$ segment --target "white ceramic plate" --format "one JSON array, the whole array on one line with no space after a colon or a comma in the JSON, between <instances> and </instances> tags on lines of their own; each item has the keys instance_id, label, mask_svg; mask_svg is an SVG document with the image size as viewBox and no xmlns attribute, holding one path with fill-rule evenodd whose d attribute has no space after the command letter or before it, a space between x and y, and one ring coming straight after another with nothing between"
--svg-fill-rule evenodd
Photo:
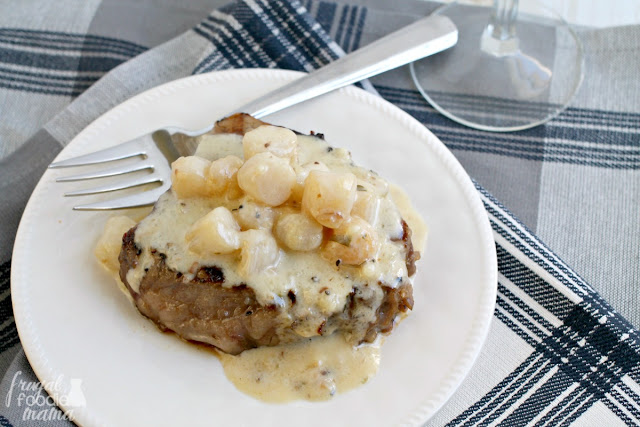
<instances>
[{"instance_id":1,"label":"white ceramic plate","mask_svg":"<svg viewBox=\"0 0 640 427\"><path fill-rule=\"evenodd\" d=\"M488 219L474 187L458 162L436 137L407 114L375 96L352 86L268 117L268 121L304 132L322 131L331 145L350 148L357 163L370 167L406 190L431 230L414 286L415 310L385 342L379 374L366 385L322 403L298 402L282 405L262 403L239 392L225 377L217 358L160 331L137 312L93 258L92 250L107 218L115 213L90 213L70 210L80 199L62 198L65 191L86 187L88 183L60 184L53 181L70 170L47 170L28 203L18 231L12 263L12 294L16 321L22 344L34 371L58 403L72 411L73 418L82 425L271 425L290 426L421 425L443 405L468 373L487 334L494 307L497 272L495 250ZM91 152L169 124L198 129L256 96L298 77L300 73L269 70L236 70L189 77L150 90L112 109L81 132L59 155L60 159ZM72 383L83 392L72 408L66 398Z\"/></svg>"}]
</instances>

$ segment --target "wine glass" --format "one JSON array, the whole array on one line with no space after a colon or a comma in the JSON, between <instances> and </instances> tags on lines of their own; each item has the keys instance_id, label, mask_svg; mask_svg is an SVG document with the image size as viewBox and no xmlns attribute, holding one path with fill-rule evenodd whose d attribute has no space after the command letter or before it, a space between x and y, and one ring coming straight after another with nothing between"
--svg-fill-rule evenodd
<instances>
[{"instance_id":1,"label":"wine glass","mask_svg":"<svg viewBox=\"0 0 640 427\"><path fill-rule=\"evenodd\" d=\"M576 35L563 19L554 12L533 0L493 0L492 4L476 0L470 4L452 3L437 9L434 13L449 16L460 31L457 45L446 51L411 64L411 74L418 89L434 108L451 119L470 127L490 131L516 131L539 125L558 115L569 103L582 81L583 65L582 47Z\"/></svg>"}]
</instances>

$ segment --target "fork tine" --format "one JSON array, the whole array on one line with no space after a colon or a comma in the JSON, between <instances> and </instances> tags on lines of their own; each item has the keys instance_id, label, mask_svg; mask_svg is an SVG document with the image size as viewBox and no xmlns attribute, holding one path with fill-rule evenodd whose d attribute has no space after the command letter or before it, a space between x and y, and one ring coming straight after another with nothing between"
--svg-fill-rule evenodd
<instances>
[{"instance_id":1,"label":"fork tine","mask_svg":"<svg viewBox=\"0 0 640 427\"><path fill-rule=\"evenodd\" d=\"M148 169L153 169L154 165L148 161L144 161L128 165L123 165L99 171L86 173L63 177L56 178L56 182L65 182L99 178L120 175L132 172Z\"/></svg>"},{"instance_id":2,"label":"fork tine","mask_svg":"<svg viewBox=\"0 0 640 427\"><path fill-rule=\"evenodd\" d=\"M49 165L49 168L57 168L79 166L106 162L110 161L123 159L140 155L147 155L147 150L144 144L142 144L140 140L134 139L109 148L53 163Z\"/></svg>"},{"instance_id":3,"label":"fork tine","mask_svg":"<svg viewBox=\"0 0 640 427\"><path fill-rule=\"evenodd\" d=\"M162 181L162 177L156 173L142 177L137 177L133 179L119 181L116 183L80 190L65 193L65 196L78 196L109 192L119 190Z\"/></svg>"},{"instance_id":4,"label":"fork tine","mask_svg":"<svg viewBox=\"0 0 640 427\"><path fill-rule=\"evenodd\" d=\"M170 188L170 183L163 183L163 185L157 188L144 192L112 200L77 206L72 209L76 210L107 210L120 209L151 205L155 203L162 194Z\"/></svg>"}]
</instances>

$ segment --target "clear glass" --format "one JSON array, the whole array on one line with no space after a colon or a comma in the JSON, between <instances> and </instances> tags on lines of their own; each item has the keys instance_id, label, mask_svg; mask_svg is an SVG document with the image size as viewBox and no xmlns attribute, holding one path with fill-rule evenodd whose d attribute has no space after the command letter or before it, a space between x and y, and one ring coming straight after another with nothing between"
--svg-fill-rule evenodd
<instances>
[{"instance_id":1,"label":"clear glass","mask_svg":"<svg viewBox=\"0 0 640 427\"><path fill-rule=\"evenodd\" d=\"M533 0L495 0L487 4L475 1L470 4L453 3L444 6L433 12L450 17L459 29L459 39L457 45L446 51L411 64L411 73L417 87L432 106L444 115L466 126L489 131L516 131L539 125L554 117L566 108L582 82L583 64L582 47L576 35L561 17Z\"/></svg>"}]
</instances>

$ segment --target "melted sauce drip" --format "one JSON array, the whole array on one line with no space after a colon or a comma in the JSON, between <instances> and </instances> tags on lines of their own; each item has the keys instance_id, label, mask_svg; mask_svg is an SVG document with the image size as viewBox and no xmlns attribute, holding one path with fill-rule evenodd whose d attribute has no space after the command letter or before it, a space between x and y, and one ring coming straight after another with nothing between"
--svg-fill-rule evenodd
<instances>
[{"instance_id":1,"label":"melted sauce drip","mask_svg":"<svg viewBox=\"0 0 640 427\"><path fill-rule=\"evenodd\" d=\"M426 247L428 229L422 217L413 206L409 197L403 189L395 185L390 185L389 189L391 196L402 216L409 226L412 232L412 242L414 246L414 249L423 253Z\"/></svg>"},{"instance_id":2,"label":"melted sauce drip","mask_svg":"<svg viewBox=\"0 0 640 427\"><path fill-rule=\"evenodd\" d=\"M239 255L235 253L205 257L189 251L184 237L188 229L199 219L218 206L224 206L231 210L239 209L243 200L230 200L224 196L178 200L171 191L164 194L156 204L154 211L138 225L136 232L136 245L142 249L140 261L135 269L128 270L127 280L135 292L147 268L153 263L152 248L166 254L166 263L170 268L184 273L187 279L191 279L196 266L218 266L224 273L226 287L244 283L255 291L258 302L263 305L274 304L279 307L288 307L287 296L291 291L299 301L293 308L296 317L309 319L308 324L300 326L296 332L303 336L316 335L321 316L327 317L342 310L348 296L356 284L381 282L391 287L397 286L399 277L408 280L402 244L392 240L402 236L401 216L386 188L386 184L377 175L352 163L348 152L340 149L328 150L328 143L318 138L298 135L298 160L300 164L316 161L324 162L331 170L351 172L367 183L373 191L384 183L384 192L381 196L374 226L382 237L382 244L374 262L369 261L360 266L336 266L319 255L317 251L309 252L290 251L281 248L278 264L247 277L238 274ZM242 156L241 138L214 135L202 140L198 154L212 158L230 154ZM375 320L375 308L368 313L362 313L364 319ZM273 210L294 209L286 205ZM371 304L374 308L380 304Z\"/></svg>"},{"instance_id":3,"label":"melted sauce drip","mask_svg":"<svg viewBox=\"0 0 640 427\"><path fill-rule=\"evenodd\" d=\"M205 259L188 251L184 236L193 223L217 206L224 206L231 210L239 208L240 201L223 197L179 200L170 191L161 197L152 213L139 224L136 233L136 243L142 250L138 266L127 273L128 283L136 290L147 266L154 261L149 248L154 248L167 255L166 262L169 267L193 277L194 266L215 265L224 271L226 287L242 282L253 288L260 303L264 305L273 304L287 308L284 315L308 319L295 329L298 336L313 337L290 344L248 350L236 356L214 351L220 360L227 376L239 390L262 401L281 403L296 400L322 401L365 383L376 374L380 360L381 337L374 343L355 347L340 333L318 337L316 319L342 310L348 295L357 283L384 283L388 286L396 286L400 277L408 281L402 245L392 240L402 236L401 217L406 220L413 232L413 242L416 250L424 250L427 228L405 193L399 187L386 185L376 174L353 164L346 149L328 149L326 142L314 137L298 135L299 164L320 160L332 170L353 172L381 197L372 224L384 239L374 262L368 261L360 266L335 266L314 252L281 251L277 268L269 268L251 277L240 277L236 271L238 254L216 255ZM242 157L241 137L234 135L212 135L202 139L197 154L210 160L231 154ZM117 258L126 221L111 221L114 229L106 228L102 244L100 262L117 277L117 263L110 262L108 254ZM363 305L356 316L374 321L376 304L371 308ZM382 299L382 289L378 286L363 288L370 298ZM297 304L292 304L291 291Z\"/></svg>"},{"instance_id":4,"label":"melted sauce drip","mask_svg":"<svg viewBox=\"0 0 640 427\"><path fill-rule=\"evenodd\" d=\"M241 391L262 401L280 403L298 400L320 401L329 399L337 393L342 393L364 384L377 373L380 360L380 338L376 343L355 347L344 339L339 333L330 336L311 338L297 343L273 347L263 347L246 351L237 356L233 356L222 353L219 356L228 379Z\"/></svg>"}]
</instances>

